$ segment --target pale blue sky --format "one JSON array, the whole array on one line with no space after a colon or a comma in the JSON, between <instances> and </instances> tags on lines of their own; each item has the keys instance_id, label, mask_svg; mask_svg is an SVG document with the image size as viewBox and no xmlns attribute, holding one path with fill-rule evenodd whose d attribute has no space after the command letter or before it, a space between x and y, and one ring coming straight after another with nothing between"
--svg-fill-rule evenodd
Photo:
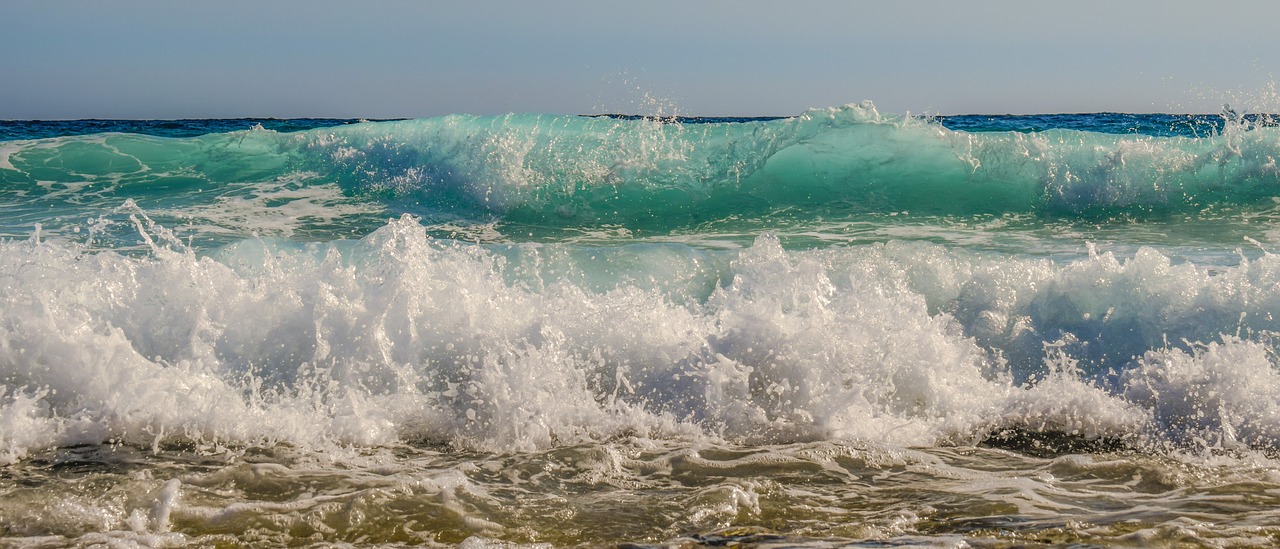
<instances>
[{"instance_id":1,"label":"pale blue sky","mask_svg":"<svg viewBox=\"0 0 1280 549\"><path fill-rule=\"evenodd\" d=\"M450 113L674 111L689 115L782 115L869 99L884 111L940 114L1115 111L1136 112L1215 112L1228 100L1255 110L1277 108L1264 94L1280 67L1280 34L1270 28L1280 17L1280 3L1260 0L1227 2L1083 0L1054 4L1029 0L836 2L684 1L609 2L555 1L526 2L239 0L200 3L165 0L0 1L0 119L60 118L299 117L423 117Z\"/></svg>"}]
</instances>

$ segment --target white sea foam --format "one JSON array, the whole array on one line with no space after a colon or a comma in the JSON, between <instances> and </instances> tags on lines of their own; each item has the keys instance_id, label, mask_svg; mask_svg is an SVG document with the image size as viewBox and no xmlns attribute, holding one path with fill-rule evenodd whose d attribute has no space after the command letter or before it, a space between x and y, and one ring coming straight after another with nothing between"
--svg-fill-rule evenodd
<instances>
[{"instance_id":1,"label":"white sea foam","mask_svg":"<svg viewBox=\"0 0 1280 549\"><path fill-rule=\"evenodd\" d=\"M351 199L345 196L337 185L332 183L312 183L313 173L296 173L274 181L245 186L241 195L229 193L216 199L215 203L153 210L154 215L167 215L185 222L182 228L200 235L251 235L290 238L306 227L331 226L347 218L380 214L382 209L373 204Z\"/></svg>"},{"instance_id":2,"label":"white sea foam","mask_svg":"<svg viewBox=\"0 0 1280 549\"><path fill-rule=\"evenodd\" d=\"M699 251L673 244L578 250L562 245L479 246L431 239L412 217L394 221L361 242L306 246L248 240L207 257L196 256L136 213L135 219L154 249L148 257L86 252L65 243L0 242L0 377L0 448L10 463L40 448L117 439L150 448L183 440L211 450L221 445L382 445L425 440L493 450L536 450L620 436L754 441L865 440L896 446L971 443L1008 429L1167 443L1274 448L1280 440L1272 331L1280 331L1280 263L1270 254L1215 273L1145 250L1124 261L1106 252L1068 263L966 254L931 245L902 243L813 251L788 251L767 235L741 251Z\"/></svg>"},{"instance_id":3,"label":"white sea foam","mask_svg":"<svg viewBox=\"0 0 1280 549\"><path fill-rule=\"evenodd\" d=\"M12 154L21 150L20 145L12 141L7 142L0 142L0 169L5 169L13 171L19 171L12 163L11 158Z\"/></svg>"}]
</instances>

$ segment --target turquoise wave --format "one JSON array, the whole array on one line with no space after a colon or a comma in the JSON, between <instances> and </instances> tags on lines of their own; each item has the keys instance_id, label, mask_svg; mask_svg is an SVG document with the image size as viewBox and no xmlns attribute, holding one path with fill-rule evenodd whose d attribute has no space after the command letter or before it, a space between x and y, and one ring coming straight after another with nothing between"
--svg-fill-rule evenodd
<instances>
[{"instance_id":1,"label":"turquoise wave","mask_svg":"<svg viewBox=\"0 0 1280 549\"><path fill-rule=\"evenodd\" d=\"M423 214L438 208L468 212L488 211L505 218L546 223L615 223L634 224L687 222L797 208L814 215L907 211L954 215L1036 212L1057 215L1198 210L1215 202L1252 203L1275 197L1278 174L1274 160L1280 152L1280 133L1269 127L1246 132L1241 126L1207 138L1132 136L1066 130L966 133L914 118L879 114L870 104L809 111L795 118L734 124L665 124L658 120L587 119L580 117L514 116L496 118L456 117L340 128L311 143L321 160L351 191L377 194Z\"/></svg>"},{"instance_id":2,"label":"turquoise wave","mask_svg":"<svg viewBox=\"0 0 1280 549\"><path fill-rule=\"evenodd\" d=\"M778 217L794 220L852 220L861 216L906 213L930 216L1031 215L1052 219L1197 214L1225 206L1272 208L1279 189L1280 128L1227 123L1222 131L1203 137L1129 135L1060 129L1032 132L964 132L920 118L881 114L869 103L809 111L786 119L694 124L659 119L537 115L490 117L454 115L430 119L366 123L288 133L259 129L177 139L125 134L103 134L0 143L0 195L14 206L6 230L14 235L57 216L85 217L132 200L148 211L176 215L239 201L269 208L307 199L300 232L372 231L390 215L412 213L432 222L493 222L549 227L621 226L633 230L664 231L739 218ZM334 219L359 211L371 217L350 227ZM342 206L344 215L316 213ZM307 193L330 188L320 199Z\"/></svg>"}]
</instances>

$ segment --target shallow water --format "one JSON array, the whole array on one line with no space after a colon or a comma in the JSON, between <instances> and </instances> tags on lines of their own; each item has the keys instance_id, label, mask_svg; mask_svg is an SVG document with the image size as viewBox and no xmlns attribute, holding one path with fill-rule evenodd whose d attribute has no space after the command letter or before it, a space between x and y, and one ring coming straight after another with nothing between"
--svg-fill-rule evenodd
<instances>
[{"instance_id":1,"label":"shallow water","mask_svg":"<svg viewBox=\"0 0 1280 549\"><path fill-rule=\"evenodd\" d=\"M1280 497L1280 479L1270 459L1254 456L1153 456L1119 451L1039 457L992 447L898 448L860 443L811 442L782 445L728 445L620 440L530 453L480 453L417 445L314 454L284 447L201 456L187 448L138 449L125 446L72 447L38 454L6 471L5 526L11 544L37 546L109 542L219 546L303 545L339 542L368 546L464 543L479 547L504 542L561 546L629 544L642 545L722 546L734 543L767 547L974 546L978 547L1127 545L1271 546L1280 535L1273 509Z\"/></svg>"}]
</instances>

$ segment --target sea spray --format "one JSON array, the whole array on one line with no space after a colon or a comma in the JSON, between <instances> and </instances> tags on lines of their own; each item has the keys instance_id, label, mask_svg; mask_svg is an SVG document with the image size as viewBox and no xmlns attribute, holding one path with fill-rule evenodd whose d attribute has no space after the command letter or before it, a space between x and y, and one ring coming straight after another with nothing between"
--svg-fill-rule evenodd
<instances>
[{"instance_id":1,"label":"sea spray","mask_svg":"<svg viewBox=\"0 0 1280 549\"><path fill-rule=\"evenodd\" d=\"M1251 357L1245 369L1269 375L1280 278L1271 254L1212 274L1190 264L1175 265L1151 248L1125 261L1105 253L1065 263L954 252L934 245L901 243L846 249L788 251L767 235L745 250L691 253L680 245L627 247L582 254L562 245L483 246L430 238L417 219L405 216L358 242L298 246L249 241L202 258L173 239L147 237L154 250L146 256L91 253L57 242L5 242L4 363L11 456L63 442L60 436L24 436L28 422L76 423L67 441L193 442L197 444L382 444L431 439L465 447L538 449L610 438L620 433L782 443L799 440L854 439L904 445L974 442L1005 426L1112 436L1144 432L1156 443L1189 441L1185 426L1164 420L1169 402L1149 397L1156 386L1212 384L1214 393L1272 385L1271 377L1172 377L1157 365L1240 351ZM1206 423L1213 435L1264 449L1275 444L1266 398L1214 401L1225 419ZM1073 362L1068 371L1051 368L1054 356ZM166 230L138 221L143 234ZM625 261L625 276L610 264Z\"/></svg>"}]
</instances>

